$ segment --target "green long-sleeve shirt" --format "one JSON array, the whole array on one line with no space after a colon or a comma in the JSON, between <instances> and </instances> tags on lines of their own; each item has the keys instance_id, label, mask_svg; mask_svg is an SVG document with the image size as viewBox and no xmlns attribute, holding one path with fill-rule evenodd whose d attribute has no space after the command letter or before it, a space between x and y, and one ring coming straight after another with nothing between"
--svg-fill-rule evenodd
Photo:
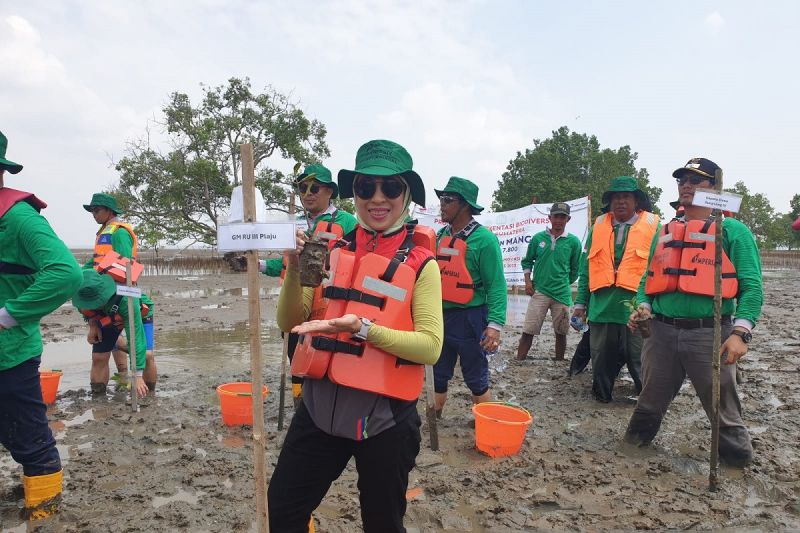
<instances>
[{"instance_id":1,"label":"green long-sleeve shirt","mask_svg":"<svg viewBox=\"0 0 800 533\"><path fill-rule=\"evenodd\" d=\"M337 210L335 219L333 222L341 226L345 235L351 232L355 227L357 223L356 219L351 213L341 210ZM271 277L279 277L283 268L283 258L273 258L266 261L264 274ZM335 208L332 207L312 220L312 226L309 232L313 233L320 222L329 222L333 213ZM301 214L297 219L305 219Z\"/></svg>"},{"instance_id":2,"label":"green long-sleeve shirt","mask_svg":"<svg viewBox=\"0 0 800 533\"><path fill-rule=\"evenodd\" d=\"M0 262L15 264L28 267L37 273L31 275L11 274L0 274L0 313L6 313L17 322L15 326L0 330L0 371L12 368L31 358L41 355L43 348L40 330L40 320L70 298L78 288L82 279L79 265L64 243L59 239L46 220L27 202L19 202L10 208L0 220Z\"/></svg>"},{"instance_id":3,"label":"green long-sleeve shirt","mask_svg":"<svg viewBox=\"0 0 800 533\"><path fill-rule=\"evenodd\" d=\"M141 375L146 363L146 341L141 313L140 302L140 298L133 298L134 318L135 340L137 375ZM121 297L118 306L118 313L122 318L125 335L129 342L129 351L130 349L130 343L131 335L128 308L128 297ZM106 316L111 316L111 307L114 300L113 298L102 307L102 309L95 310Z\"/></svg>"},{"instance_id":4,"label":"green long-sleeve shirt","mask_svg":"<svg viewBox=\"0 0 800 533\"><path fill-rule=\"evenodd\" d=\"M481 284L479 288L475 289L473 299L466 304L459 304L443 301L443 310L474 307L486 304L488 308L488 323L500 326L505 325L507 306L507 285L503 265L502 253L497 236L481 224L466 238L467 248L465 262L474 284ZM437 245L442 238L450 235L450 226L446 226L437 232Z\"/></svg>"},{"instance_id":5,"label":"green long-sleeve shirt","mask_svg":"<svg viewBox=\"0 0 800 533\"><path fill-rule=\"evenodd\" d=\"M572 306L572 295L570 286L578 277L581 255L581 241L575 236L566 232L555 239L547 229L534 235L529 242L526 255L521 262L523 272L528 273L533 272L532 280L535 290L568 306Z\"/></svg>"},{"instance_id":6,"label":"green long-sleeve shirt","mask_svg":"<svg viewBox=\"0 0 800 533\"><path fill-rule=\"evenodd\" d=\"M755 325L760 316L763 299L763 288L760 257L756 241L748 228L741 222L733 218L724 218L722 231L723 249L735 268L738 281L738 293L735 299L722 299L721 315L735 315L735 319L745 319ZM713 316L713 297L676 292L650 296L645 295L646 276L644 276L638 290L637 301L650 303L654 313L676 318L705 318ZM659 234L657 232L651 245L648 268L658 241Z\"/></svg>"},{"instance_id":7,"label":"green long-sleeve shirt","mask_svg":"<svg viewBox=\"0 0 800 533\"><path fill-rule=\"evenodd\" d=\"M122 257L131 258L133 257L133 238L129 232L124 228L118 228L112 235L112 249ZM90 258L83 266L82 268L87 269L93 268L93 263L94 259ZM102 225L97 234L103 231L106 225Z\"/></svg>"}]
</instances>

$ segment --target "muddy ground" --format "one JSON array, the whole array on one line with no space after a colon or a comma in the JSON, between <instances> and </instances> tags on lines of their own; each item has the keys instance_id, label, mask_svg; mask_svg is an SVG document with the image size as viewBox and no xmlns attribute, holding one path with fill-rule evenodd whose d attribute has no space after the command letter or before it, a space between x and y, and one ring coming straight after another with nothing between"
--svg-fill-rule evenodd
<instances>
[{"instance_id":1,"label":"muddy ground","mask_svg":"<svg viewBox=\"0 0 800 533\"><path fill-rule=\"evenodd\" d=\"M553 343L549 325L525 362L512 361L520 325L509 326L502 349L493 362L496 399L522 404L536 417L519 454L495 460L475 451L468 391L456 381L439 430L441 451L429 451L427 426L423 423L423 449L411 474L406 526L410 532L495 532L565 530L652 530L687 529L737 531L800 530L800 384L800 334L793 318L800 309L800 273L780 270L765 275L767 302L749 354L742 364L746 382L741 387L745 419L755 443L755 463L743 470L721 469L721 490L712 494L707 489L710 426L690 385L685 385L669 412L653 448L632 450L619 441L634 405L632 382L618 380L614 402L600 405L591 398L589 373L567 378L568 363L550 361ZM57 403L48 413L65 463L65 485L61 514L37 526L38 531L252 531L254 519L252 453L248 428L226 428L221 421L215 386L248 377L245 280L241 273L197 276L151 275L143 285L156 299L156 356L162 369L157 394L144 400L139 413L132 413L123 391L95 401L88 396L88 349L82 343L83 321L67 306L44 320L48 348L79 346L79 364L66 371ZM276 281L262 277L266 383L271 388L265 407L268 433L268 471L272 471L283 435L276 430L280 342L274 329ZM360 531L355 472L351 464L314 514L319 532ZM17 516L21 503L18 466L0 449L0 525L4 531L31 531ZM571 355L580 335L570 334L568 351ZM518 297L516 317L524 308L524 297Z\"/></svg>"}]
</instances>

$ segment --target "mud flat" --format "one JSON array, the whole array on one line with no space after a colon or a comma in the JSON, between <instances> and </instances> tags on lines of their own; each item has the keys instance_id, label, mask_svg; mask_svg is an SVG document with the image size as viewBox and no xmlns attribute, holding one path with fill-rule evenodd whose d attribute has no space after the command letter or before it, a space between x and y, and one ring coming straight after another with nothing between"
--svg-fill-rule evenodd
<instances>
[{"instance_id":1,"label":"mud flat","mask_svg":"<svg viewBox=\"0 0 800 533\"><path fill-rule=\"evenodd\" d=\"M794 271L772 271L765 273L766 305L749 354L741 364L746 381L741 387L746 422L754 440L755 462L744 470L722 469L720 492L707 492L710 427L690 385L686 384L672 406L652 449L624 447L620 440L634 404L632 382L620 379L612 404L600 404L591 399L589 374L566 378L567 363L550 361L554 341L547 328L526 362L513 362L525 297L509 296L512 320L501 351L492 362L496 399L521 404L533 413L534 421L519 455L494 460L475 451L468 391L457 380L439 428L441 452L430 452L423 422L423 449L411 474L406 525L410 532L503 532L563 530L653 530L686 529L737 531L800 530L800 382L800 333L792 319L800 310L800 274ZM102 401L88 397L89 346L85 342L84 322L66 305L44 321L45 350L42 365L65 370L57 403L48 412L66 468L62 513L35 528L42 532L104 531L253 531L252 448L248 429L223 427L214 388L221 383L248 379L246 279L242 274L149 276L143 286L156 301L156 356L161 374L156 396L143 399L140 412L132 414L124 393L111 393ZM274 279L262 278L265 381L270 390L266 403L268 470L274 466L283 436L276 431L280 340L273 321L278 291ZM355 473L352 462L315 513L318 532L361 531ZM31 531L17 516L21 502L20 469L5 450L0 450L0 530ZM570 334L568 353L573 351L579 334Z\"/></svg>"}]
</instances>

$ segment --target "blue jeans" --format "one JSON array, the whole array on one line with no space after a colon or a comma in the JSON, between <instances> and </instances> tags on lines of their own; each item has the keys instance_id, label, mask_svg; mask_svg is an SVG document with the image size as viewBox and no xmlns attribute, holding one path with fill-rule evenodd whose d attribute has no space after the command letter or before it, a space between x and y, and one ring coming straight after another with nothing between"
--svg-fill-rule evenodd
<instances>
[{"instance_id":1,"label":"blue jeans","mask_svg":"<svg viewBox=\"0 0 800 533\"><path fill-rule=\"evenodd\" d=\"M0 372L0 442L10 453L13 459L23 466L23 471L26 476L33 476L50 474L61 470L60 458L56 447L56 442L48 425L46 406L43 402L39 374L40 357L34 357L12 368Z\"/></svg>"},{"instance_id":2,"label":"blue jeans","mask_svg":"<svg viewBox=\"0 0 800 533\"><path fill-rule=\"evenodd\" d=\"M452 379L456 362L460 359L460 365L465 383L474 396L481 396L489 390L489 370L487 357L480 345L482 335L488 324L488 308L484 305L479 307L447 309L443 312L444 324L444 341L440 357L434 367L434 388L436 393L446 393L448 389L448 382Z\"/></svg>"}]
</instances>

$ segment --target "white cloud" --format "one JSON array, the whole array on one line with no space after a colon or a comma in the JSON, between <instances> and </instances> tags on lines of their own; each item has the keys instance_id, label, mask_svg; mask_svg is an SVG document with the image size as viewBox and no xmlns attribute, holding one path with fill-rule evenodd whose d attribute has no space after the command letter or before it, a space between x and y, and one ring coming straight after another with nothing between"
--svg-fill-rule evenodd
<instances>
[{"instance_id":1,"label":"white cloud","mask_svg":"<svg viewBox=\"0 0 800 533\"><path fill-rule=\"evenodd\" d=\"M41 39L38 31L25 19L11 14L0 21L0 62L3 66L5 82L24 88L42 87L55 83L63 83L64 67L60 60L54 55L47 52L41 48Z\"/></svg>"},{"instance_id":2,"label":"white cloud","mask_svg":"<svg viewBox=\"0 0 800 533\"><path fill-rule=\"evenodd\" d=\"M704 22L706 26L710 28L716 32L720 31L724 26L726 22L722 16L717 10L707 15Z\"/></svg>"}]
</instances>

